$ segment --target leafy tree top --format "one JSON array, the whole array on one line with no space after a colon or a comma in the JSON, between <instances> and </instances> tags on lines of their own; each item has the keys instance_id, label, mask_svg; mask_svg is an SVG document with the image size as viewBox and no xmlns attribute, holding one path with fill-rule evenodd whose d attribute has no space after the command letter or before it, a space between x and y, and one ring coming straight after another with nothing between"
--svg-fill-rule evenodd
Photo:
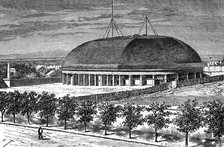
<instances>
[{"instance_id":1,"label":"leafy tree top","mask_svg":"<svg viewBox=\"0 0 224 147\"><path fill-rule=\"evenodd\" d=\"M141 112L143 109L143 107L136 105L138 106L134 106L134 104L132 103L128 103L126 104L125 104L122 111L123 111L122 115L123 115L124 118L125 116L125 121L124 119L123 124L131 129L137 127L138 125L142 125L142 124L144 121L142 117L144 116L141 113Z\"/></svg>"},{"instance_id":2,"label":"leafy tree top","mask_svg":"<svg viewBox=\"0 0 224 147\"><path fill-rule=\"evenodd\" d=\"M55 96L55 94L50 94L46 92L43 92L43 93L39 95L40 99L38 103L40 112L40 116L43 117L47 117L54 116L55 112L57 108L57 104L58 100Z\"/></svg>"},{"instance_id":3,"label":"leafy tree top","mask_svg":"<svg viewBox=\"0 0 224 147\"><path fill-rule=\"evenodd\" d=\"M118 106L113 105L115 104L109 103L103 102L105 103L102 103L99 107L99 109L100 113L99 111L100 116L99 117L105 126L106 125L111 125L111 123L115 122L117 118L119 115L119 113L118 112L122 109Z\"/></svg>"},{"instance_id":4,"label":"leafy tree top","mask_svg":"<svg viewBox=\"0 0 224 147\"><path fill-rule=\"evenodd\" d=\"M6 113L9 114L16 114L20 112L21 108L21 103L22 97L20 92L18 91L14 91L16 92L9 92L7 98L7 99L9 103L8 108Z\"/></svg>"},{"instance_id":5,"label":"leafy tree top","mask_svg":"<svg viewBox=\"0 0 224 147\"><path fill-rule=\"evenodd\" d=\"M37 107L37 103L38 97L36 96L38 96L36 92L32 91L28 93L26 92L22 93L21 96L21 112L23 115L27 113L33 113L31 112L36 111Z\"/></svg>"},{"instance_id":6,"label":"leafy tree top","mask_svg":"<svg viewBox=\"0 0 224 147\"><path fill-rule=\"evenodd\" d=\"M8 94L9 93L4 92L0 92L0 111L5 111L8 104L7 98Z\"/></svg>"},{"instance_id":7,"label":"leafy tree top","mask_svg":"<svg viewBox=\"0 0 224 147\"><path fill-rule=\"evenodd\" d=\"M165 128L169 126L167 124L171 123L170 122L169 118L168 117L170 114L170 112L166 110L171 106L164 104L166 103L155 103L157 102L153 103L149 106L150 107L145 109L151 114L148 114L146 117L146 121L148 125L154 124L154 127L156 127L156 129L161 129L165 127Z\"/></svg>"},{"instance_id":8,"label":"leafy tree top","mask_svg":"<svg viewBox=\"0 0 224 147\"><path fill-rule=\"evenodd\" d=\"M204 103L205 117L205 124L206 124L208 128L207 132L212 133L216 136L220 137L224 135L224 103L219 100L215 100L207 102Z\"/></svg>"},{"instance_id":9,"label":"leafy tree top","mask_svg":"<svg viewBox=\"0 0 224 147\"><path fill-rule=\"evenodd\" d=\"M201 127L202 125L202 119L203 121L202 113L199 108L197 108L198 103L196 99L194 100L187 99L184 103L180 105L178 109L179 111L175 120L175 124L176 124L178 128L177 129L178 131L186 133L186 132L190 132L190 133L195 131Z\"/></svg>"},{"instance_id":10,"label":"leafy tree top","mask_svg":"<svg viewBox=\"0 0 224 147\"><path fill-rule=\"evenodd\" d=\"M73 116L75 113L76 109L78 105L75 100L75 98L71 97L68 95L65 96L59 99L59 105L58 110L59 114L58 118L59 116L59 120L64 120L68 119L73 118Z\"/></svg>"},{"instance_id":11,"label":"leafy tree top","mask_svg":"<svg viewBox=\"0 0 224 147\"><path fill-rule=\"evenodd\" d=\"M89 122L93 120L93 115L97 113L95 105L92 101L83 101L79 107L78 109L78 113L77 111L78 116L80 116L80 117L79 121L82 123L83 121L84 123Z\"/></svg>"}]
</instances>

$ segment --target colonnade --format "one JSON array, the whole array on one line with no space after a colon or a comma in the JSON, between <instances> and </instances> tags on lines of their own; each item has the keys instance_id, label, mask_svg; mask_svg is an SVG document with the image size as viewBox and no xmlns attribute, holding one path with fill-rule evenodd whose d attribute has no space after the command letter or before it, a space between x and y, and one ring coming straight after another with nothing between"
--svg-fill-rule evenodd
<instances>
[{"instance_id":1,"label":"colonnade","mask_svg":"<svg viewBox=\"0 0 224 147\"><path fill-rule=\"evenodd\" d=\"M145 86L143 85L151 86L158 85L164 83L166 83L172 81L176 81L184 79L195 79L200 77L202 75L199 73L190 73L180 74L174 73L164 74L166 73L160 74L129 74L131 73L124 75L126 74L109 74L101 73L103 74L97 73L71 73L67 72L69 73L62 73L62 83L65 84L69 85L86 86Z\"/></svg>"}]
</instances>

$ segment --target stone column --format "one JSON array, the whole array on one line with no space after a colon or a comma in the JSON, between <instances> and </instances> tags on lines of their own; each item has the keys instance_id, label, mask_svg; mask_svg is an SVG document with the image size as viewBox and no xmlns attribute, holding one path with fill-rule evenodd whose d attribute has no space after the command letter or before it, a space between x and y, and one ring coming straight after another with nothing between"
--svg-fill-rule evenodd
<instances>
[{"instance_id":1,"label":"stone column","mask_svg":"<svg viewBox=\"0 0 224 147\"><path fill-rule=\"evenodd\" d=\"M97 86L97 75L94 75L94 86Z\"/></svg>"},{"instance_id":2,"label":"stone column","mask_svg":"<svg viewBox=\"0 0 224 147\"><path fill-rule=\"evenodd\" d=\"M201 80L203 77L203 73L200 72L200 76L199 74Z\"/></svg>"},{"instance_id":3,"label":"stone column","mask_svg":"<svg viewBox=\"0 0 224 147\"><path fill-rule=\"evenodd\" d=\"M88 79L89 77L89 86L91 86L91 75L90 73Z\"/></svg>"},{"instance_id":4,"label":"stone column","mask_svg":"<svg viewBox=\"0 0 224 147\"><path fill-rule=\"evenodd\" d=\"M139 86L142 86L142 78L143 80L142 75L140 75L139 84Z\"/></svg>"},{"instance_id":5,"label":"stone column","mask_svg":"<svg viewBox=\"0 0 224 147\"><path fill-rule=\"evenodd\" d=\"M87 85L86 84L85 77L86 77L84 73L83 76L83 86Z\"/></svg>"},{"instance_id":6,"label":"stone column","mask_svg":"<svg viewBox=\"0 0 224 147\"><path fill-rule=\"evenodd\" d=\"M132 75L129 75L129 86L132 86Z\"/></svg>"},{"instance_id":7,"label":"stone column","mask_svg":"<svg viewBox=\"0 0 224 147\"><path fill-rule=\"evenodd\" d=\"M177 72L176 77L176 81L179 81L179 74Z\"/></svg>"},{"instance_id":8,"label":"stone column","mask_svg":"<svg viewBox=\"0 0 224 147\"><path fill-rule=\"evenodd\" d=\"M119 76L119 84L117 85L121 86L121 75L117 75Z\"/></svg>"},{"instance_id":9,"label":"stone column","mask_svg":"<svg viewBox=\"0 0 224 147\"><path fill-rule=\"evenodd\" d=\"M72 74L71 79L71 85L74 85L74 74Z\"/></svg>"},{"instance_id":10,"label":"stone column","mask_svg":"<svg viewBox=\"0 0 224 147\"><path fill-rule=\"evenodd\" d=\"M194 79L197 79L197 73L194 73Z\"/></svg>"},{"instance_id":11,"label":"stone column","mask_svg":"<svg viewBox=\"0 0 224 147\"><path fill-rule=\"evenodd\" d=\"M69 82L69 74L66 74L66 83L68 86Z\"/></svg>"},{"instance_id":12,"label":"stone column","mask_svg":"<svg viewBox=\"0 0 224 147\"><path fill-rule=\"evenodd\" d=\"M107 86L111 85L109 83L109 75L107 75L107 81L106 86Z\"/></svg>"},{"instance_id":13,"label":"stone column","mask_svg":"<svg viewBox=\"0 0 224 147\"><path fill-rule=\"evenodd\" d=\"M189 81L189 77L188 73L186 73L186 77L187 81Z\"/></svg>"},{"instance_id":14,"label":"stone column","mask_svg":"<svg viewBox=\"0 0 224 147\"><path fill-rule=\"evenodd\" d=\"M102 75L99 75L99 83L100 81L99 86L103 86L103 79Z\"/></svg>"},{"instance_id":15,"label":"stone column","mask_svg":"<svg viewBox=\"0 0 224 147\"><path fill-rule=\"evenodd\" d=\"M80 74L77 74L77 81L78 79L77 85L80 86Z\"/></svg>"},{"instance_id":16,"label":"stone column","mask_svg":"<svg viewBox=\"0 0 224 147\"><path fill-rule=\"evenodd\" d=\"M167 75L164 75L164 82L167 83Z\"/></svg>"},{"instance_id":17,"label":"stone column","mask_svg":"<svg viewBox=\"0 0 224 147\"><path fill-rule=\"evenodd\" d=\"M115 76L113 74L112 77L112 86L116 85L114 84L115 80Z\"/></svg>"},{"instance_id":18,"label":"stone column","mask_svg":"<svg viewBox=\"0 0 224 147\"><path fill-rule=\"evenodd\" d=\"M153 80L152 86L155 86L155 75L152 75L152 82Z\"/></svg>"},{"instance_id":19,"label":"stone column","mask_svg":"<svg viewBox=\"0 0 224 147\"><path fill-rule=\"evenodd\" d=\"M62 84L65 84L65 75L66 74L62 73Z\"/></svg>"},{"instance_id":20,"label":"stone column","mask_svg":"<svg viewBox=\"0 0 224 147\"><path fill-rule=\"evenodd\" d=\"M75 80L74 81L75 85L79 85L79 81L78 83L79 79L78 74L75 74Z\"/></svg>"}]
</instances>

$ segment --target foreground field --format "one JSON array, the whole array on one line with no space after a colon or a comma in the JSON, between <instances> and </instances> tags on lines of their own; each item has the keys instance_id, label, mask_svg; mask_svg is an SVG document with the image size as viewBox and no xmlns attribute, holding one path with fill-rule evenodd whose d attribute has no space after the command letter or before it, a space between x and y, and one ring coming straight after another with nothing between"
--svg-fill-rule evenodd
<instances>
[{"instance_id":1,"label":"foreground field","mask_svg":"<svg viewBox=\"0 0 224 147\"><path fill-rule=\"evenodd\" d=\"M76 147L74 146L81 147L136 147L134 146L143 147L150 147L149 145L145 145L132 143L127 142L117 141L106 139L79 135L68 133L53 131L44 130L44 139L39 141L37 133L37 129L17 126L11 126L3 124L0 124L1 131L0 136L0 146L4 146L5 144L10 143L6 146L14 147L15 146L26 147L24 146L43 147L58 147L71 146Z\"/></svg>"},{"instance_id":2,"label":"foreground field","mask_svg":"<svg viewBox=\"0 0 224 147\"><path fill-rule=\"evenodd\" d=\"M184 87L175 89L171 89L166 91L150 94L140 95L141 96L130 97L130 98L117 101L116 103L120 104L124 104L128 102L134 102L135 104L144 105L148 105L152 103L153 102L165 102L170 105L173 106L177 106L185 101L185 100L190 99L197 99L200 105L201 104L207 101L211 101L214 99L218 99L222 101L224 101L224 81L220 81L220 82L207 83L203 84L199 84L191 86Z\"/></svg>"}]
</instances>

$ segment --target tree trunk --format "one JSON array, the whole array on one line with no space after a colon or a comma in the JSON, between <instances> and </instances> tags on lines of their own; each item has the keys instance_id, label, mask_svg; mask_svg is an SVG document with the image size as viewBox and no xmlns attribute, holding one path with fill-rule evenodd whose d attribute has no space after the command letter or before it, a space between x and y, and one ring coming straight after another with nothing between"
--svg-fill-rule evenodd
<instances>
[{"instance_id":1,"label":"tree trunk","mask_svg":"<svg viewBox=\"0 0 224 147\"><path fill-rule=\"evenodd\" d=\"M67 127L67 126L66 122L67 124L66 120L67 119L64 120L65 124L64 128L66 131Z\"/></svg>"},{"instance_id":2,"label":"tree trunk","mask_svg":"<svg viewBox=\"0 0 224 147\"><path fill-rule=\"evenodd\" d=\"M30 116L28 112L27 111L27 116L28 124L30 124L30 117L28 116Z\"/></svg>"},{"instance_id":3,"label":"tree trunk","mask_svg":"<svg viewBox=\"0 0 224 147\"><path fill-rule=\"evenodd\" d=\"M105 133L103 134L107 135L107 125L105 124L104 128L105 126L104 130L105 128Z\"/></svg>"},{"instance_id":4,"label":"tree trunk","mask_svg":"<svg viewBox=\"0 0 224 147\"><path fill-rule=\"evenodd\" d=\"M15 114L13 114L13 121L15 124Z\"/></svg>"},{"instance_id":5,"label":"tree trunk","mask_svg":"<svg viewBox=\"0 0 224 147\"><path fill-rule=\"evenodd\" d=\"M84 123L85 133L86 131L86 122L84 122Z\"/></svg>"},{"instance_id":6,"label":"tree trunk","mask_svg":"<svg viewBox=\"0 0 224 147\"><path fill-rule=\"evenodd\" d=\"M3 117L4 115L4 111L1 111L2 116L1 117L2 123L4 121Z\"/></svg>"},{"instance_id":7,"label":"tree trunk","mask_svg":"<svg viewBox=\"0 0 224 147\"><path fill-rule=\"evenodd\" d=\"M129 128L129 137L131 140L131 130L132 130L130 126Z\"/></svg>"},{"instance_id":8,"label":"tree trunk","mask_svg":"<svg viewBox=\"0 0 224 147\"><path fill-rule=\"evenodd\" d=\"M158 136L157 131L157 127L155 125L155 142L157 142L157 134Z\"/></svg>"},{"instance_id":9,"label":"tree trunk","mask_svg":"<svg viewBox=\"0 0 224 147\"><path fill-rule=\"evenodd\" d=\"M47 120L46 125L48 128L48 115L47 118L46 117Z\"/></svg>"},{"instance_id":10,"label":"tree trunk","mask_svg":"<svg viewBox=\"0 0 224 147\"><path fill-rule=\"evenodd\" d=\"M220 136L218 137L219 147L222 147L222 141Z\"/></svg>"},{"instance_id":11,"label":"tree trunk","mask_svg":"<svg viewBox=\"0 0 224 147\"><path fill-rule=\"evenodd\" d=\"M186 138L185 143L185 147L188 147L188 132L186 132L186 136L185 140Z\"/></svg>"}]
</instances>

